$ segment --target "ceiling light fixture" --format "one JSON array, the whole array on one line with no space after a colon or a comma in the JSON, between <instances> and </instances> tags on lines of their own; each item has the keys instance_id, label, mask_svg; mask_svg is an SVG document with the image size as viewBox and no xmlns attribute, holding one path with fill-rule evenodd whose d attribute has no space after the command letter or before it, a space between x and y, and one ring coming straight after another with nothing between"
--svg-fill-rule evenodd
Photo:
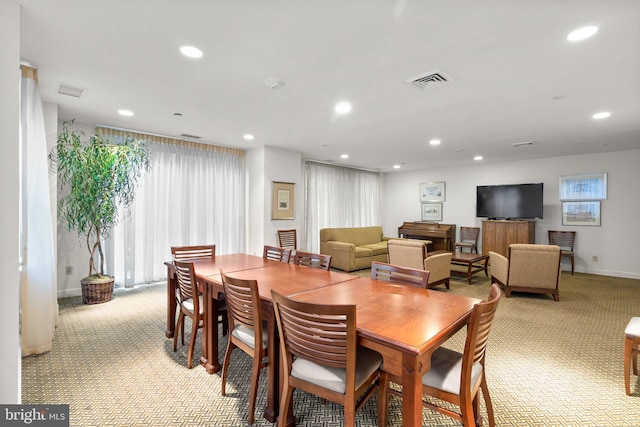
<instances>
[{"instance_id":1,"label":"ceiling light fixture","mask_svg":"<svg viewBox=\"0 0 640 427\"><path fill-rule=\"evenodd\" d=\"M122 116L129 117L133 116L134 114L132 111L123 109L119 109L121 110L118 110L118 114Z\"/></svg>"},{"instance_id":2,"label":"ceiling light fixture","mask_svg":"<svg viewBox=\"0 0 640 427\"><path fill-rule=\"evenodd\" d=\"M193 46L183 46L181 47L180 48L180 52L185 56L191 58L199 58L203 57L203 51Z\"/></svg>"},{"instance_id":3,"label":"ceiling light fixture","mask_svg":"<svg viewBox=\"0 0 640 427\"><path fill-rule=\"evenodd\" d=\"M340 157L343 159L348 159L349 157L349 155L347 154L342 154Z\"/></svg>"},{"instance_id":4,"label":"ceiling light fixture","mask_svg":"<svg viewBox=\"0 0 640 427\"><path fill-rule=\"evenodd\" d=\"M246 140L254 140L254 135L250 134L244 134L243 137Z\"/></svg>"},{"instance_id":5,"label":"ceiling light fixture","mask_svg":"<svg viewBox=\"0 0 640 427\"><path fill-rule=\"evenodd\" d=\"M334 110L336 113L342 115L350 113L352 110L352 104L346 101L341 101L335 105Z\"/></svg>"},{"instance_id":6,"label":"ceiling light fixture","mask_svg":"<svg viewBox=\"0 0 640 427\"><path fill-rule=\"evenodd\" d=\"M483 160L483 156L478 155L474 157L474 160L477 161Z\"/></svg>"},{"instance_id":7,"label":"ceiling light fixture","mask_svg":"<svg viewBox=\"0 0 640 427\"><path fill-rule=\"evenodd\" d=\"M396 169L400 169L401 166L397 164L392 166L394 167L392 168Z\"/></svg>"},{"instance_id":8,"label":"ceiling light fixture","mask_svg":"<svg viewBox=\"0 0 640 427\"><path fill-rule=\"evenodd\" d=\"M433 139L429 141L429 144L433 146L439 145L441 142L441 140L437 139Z\"/></svg>"},{"instance_id":9,"label":"ceiling light fixture","mask_svg":"<svg viewBox=\"0 0 640 427\"><path fill-rule=\"evenodd\" d=\"M593 114L592 118L595 119L602 119L607 118L611 116L611 113L609 112L598 112L600 113Z\"/></svg>"},{"instance_id":10,"label":"ceiling light fixture","mask_svg":"<svg viewBox=\"0 0 640 427\"><path fill-rule=\"evenodd\" d=\"M590 37L594 35L598 31L598 27L594 26L586 26L573 31L567 35L567 40L572 41L580 41Z\"/></svg>"}]
</instances>

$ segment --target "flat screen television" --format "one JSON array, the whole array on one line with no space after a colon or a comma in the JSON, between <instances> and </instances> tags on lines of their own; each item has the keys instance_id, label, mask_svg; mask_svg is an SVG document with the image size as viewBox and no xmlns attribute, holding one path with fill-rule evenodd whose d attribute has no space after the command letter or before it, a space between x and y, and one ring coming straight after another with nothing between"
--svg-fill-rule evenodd
<instances>
[{"instance_id":1,"label":"flat screen television","mask_svg":"<svg viewBox=\"0 0 640 427\"><path fill-rule=\"evenodd\" d=\"M492 219L538 219L543 218L543 183L531 183L529 184L493 185L489 186L477 186L476 216Z\"/></svg>"}]
</instances>

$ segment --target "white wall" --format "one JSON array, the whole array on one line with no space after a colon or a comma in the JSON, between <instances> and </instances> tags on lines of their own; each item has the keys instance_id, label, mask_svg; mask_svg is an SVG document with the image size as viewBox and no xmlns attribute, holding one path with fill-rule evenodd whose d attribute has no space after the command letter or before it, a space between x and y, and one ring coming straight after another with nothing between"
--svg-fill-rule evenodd
<instances>
[{"instance_id":1,"label":"white wall","mask_svg":"<svg viewBox=\"0 0 640 427\"><path fill-rule=\"evenodd\" d=\"M20 34L20 7L12 0L1 0L0 5L0 38L2 45L0 56L0 92L2 99L0 106L0 128L2 136L2 156L0 156L0 171L2 171L2 185L0 185L0 224L0 253L0 271L2 271L2 307L0 311L0 344L0 366L2 370L0 385L0 404L16 404L21 402L21 357L19 327L19 298L20 294L19 261L19 136Z\"/></svg>"},{"instance_id":2,"label":"white wall","mask_svg":"<svg viewBox=\"0 0 640 427\"><path fill-rule=\"evenodd\" d=\"M544 218L536 222L536 243L548 243L547 230L552 229L576 231L576 271L605 275L640 279L640 266L634 244L640 237L640 222L636 219L640 208L637 186L640 181L640 150L592 155L582 155L497 164L480 164L469 167L456 167L385 174L383 217L383 229L386 236L397 236L397 230L403 222L420 220L419 183L445 181L446 200L443 204L443 223L481 227L483 219L475 217L476 185L487 185L544 182ZM561 226L561 203L558 196L559 176L585 173L608 172L608 197L601 205L602 225L598 227L582 226ZM563 270L571 267L564 261ZM599 261L593 262L593 256L597 256Z\"/></svg>"},{"instance_id":3,"label":"white wall","mask_svg":"<svg viewBox=\"0 0 640 427\"><path fill-rule=\"evenodd\" d=\"M248 203L248 252L260 256L264 245L277 245L277 229L298 229L298 247L301 240L304 208L303 203L303 185L301 167L301 152L286 150L269 146L249 150L247 154L247 167L249 176ZM295 218L291 220L271 220L272 185L273 181L295 183L294 192L294 202Z\"/></svg>"}]
</instances>

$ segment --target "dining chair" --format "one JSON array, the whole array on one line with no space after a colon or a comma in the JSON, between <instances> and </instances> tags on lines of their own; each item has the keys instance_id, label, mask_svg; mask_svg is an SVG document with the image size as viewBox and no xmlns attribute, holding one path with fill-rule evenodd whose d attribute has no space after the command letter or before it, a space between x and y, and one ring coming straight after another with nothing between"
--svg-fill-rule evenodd
<instances>
[{"instance_id":1,"label":"dining chair","mask_svg":"<svg viewBox=\"0 0 640 427\"><path fill-rule=\"evenodd\" d=\"M556 245L560 247L561 253L561 257L566 257L570 259L571 263L571 272L573 276L574 272L575 255L574 248L576 233L575 231L564 231L548 230L548 239L550 245Z\"/></svg>"},{"instance_id":2,"label":"dining chair","mask_svg":"<svg viewBox=\"0 0 640 427\"><path fill-rule=\"evenodd\" d=\"M630 375L631 365L633 365L633 373L636 377L638 375L637 358L639 351L638 349L640 344L640 317L633 317L629 322L625 330L624 359L625 389L626 395L630 395Z\"/></svg>"},{"instance_id":3,"label":"dining chair","mask_svg":"<svg viewBox=\"0 0 640 427\"><path fill-rule=\"evenodd\" d=\"M429 271L405 267L374 261L371 266L371 277L375 279L414 286L420 288L427 289L429 277Z\"/></svg>"},{"instance_id":4,"label":"dining chair","mask_svg":"<svg viewBox=\"0 0 640 427\"><path fill-rule=\"evenodd\" d=\"M356 309L354 304L347 305L318 304L295 301L272 291L272 298L279 334L284 376L277 427L284 427L291 414L289 413L295 389L299 389L344 406L344 421L340 424L349 427L355 427L355 414L378 387L379 371L383 357L378 353L367 348L358 346L356 342Z\"/></svg>"},{"instance_id":5,"label":"dining chair","mask_svg":"<svg viewBox=\"0 0 640 427\"><path fill-rule=\"evenodd\" d=\"M289 249L293 251L297 250L297 232L294 228L289 230L277 230L278 241L279 246L285 248Z\"/></svg>"},{"instance_id":6,"label":"dining chair","mask_svg":"<svg viewBox=\"0 0 640 427\"><path fill-rule=\"evenodd\" d=\"M454 243L455 249L463 252L464 249L469 249L470 253L478 253L477 246L480 231L480 227L470 227L460 226L460 241Z\"/></svg>"},{"instance_id":7,"label":"dining chair","mask_svg":"<svg viewBox=\"0 0 640 427\"><path fill-rule=\"evenodd\" d=\"M488 299L475 305L468 323L465 344L463 354L440 346L431 356L431 368L422 376L422 393L457 406L460 412L433 403L423 399L423 406L431 409L462 422L465 427L481 425L479 410L478 392L482 391L490 427L495 427L494 413L485 375L485 354L488 337L501 295L501 288L496 284L492 284ZM380 378L380 387L378 401L378 410L380 418L379 426L387 426L388 394L402 396L402 392L390 387L389 381L402 385L402 379L383 371Z\"/></svg>"},{"instance_id":8,"label":"dining chair","mask_svg":"<svg viewBox=\"0 0 640 427\"><path fill-rule=\"evenodd\" d=\"M182 332L182 345L184 345L184 322L186 317L190 317L192 326L188 352L187 366L190 370L193 365L193 356L198 329L203 326L204 318L204 307L202 295L199 293L196 281L193 262L173 260L176 273L178 286L177 291L177 300L179 313L176 328L174 335L173 348L174 352L177 351L178 330Z\"/></svg>"},{"instance_id":9,"label":"dining chair","mask_svg":"<svg viewBox=\"0 0 640 427\"><path fill-rule=\"evenodd\" d=\"M264 245L263 256L264 258L283 262L288 263L290 259L291 254L291 250L286 248Z\"/></svg>"},{"instance_id":10,"label":"dining chair","mask_svg":"<svg viewBox=\"0 0 640 427\"><path fill-rule=\"evenodd\" d=\"M317 254L309 252L300 251L296 251L295 255L294 253L293 263L297 265L302 265L311 267L318 268L325 270L330 270L330 267L332 256L330 255Z\"/></svg>"},{"instance_id":11,"label":"dining chair","mask_svg":"<svg viewBox=\"0 0 640 427\"><path fill-rule=\"evenodd\" d=\"M180 246L174 246L170 247L172 256L174 260L185 261L191 260L206 259L215 260L216 246L215 244L213 245L202 245ZM223 336L228 333L228 325L225 299L224 294L219 293L217 299L217 306L219 318L217 323L222 324L223 331ZM184 345L184 324L182 324L181 333L183 337L182 340Z\"/></svg>"},{"instance_id":12,"label":"dining chair","mask_svg":"<svg viewBox=\"0 0 640 427\"><path fill-rule=\"evenodd\" d=\"M253 424L255 420L255 409L258 384L261 369L267 366L268 335L261 316L261 308L257 281L240 279L227 276L221 271L222 282L227 301L228 322L231 328L223 363L221 390L221 395L225 397L231 353L237 347L253 358L251 373L248 415L248 423Z\"/></svg>"}]
</instances>

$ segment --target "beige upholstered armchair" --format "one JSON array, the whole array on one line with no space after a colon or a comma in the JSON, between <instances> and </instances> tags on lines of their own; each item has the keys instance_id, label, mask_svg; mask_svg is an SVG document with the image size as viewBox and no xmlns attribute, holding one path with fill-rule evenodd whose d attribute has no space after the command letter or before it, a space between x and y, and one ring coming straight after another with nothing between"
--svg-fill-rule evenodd
<instances>
[{"instance_id":1,"label":"beige upholstered armchair","mask_svg":"<svg viewBox=\"0 0 640 427\"><path fill-rule=\"evenodd\" d=\"M417 269L423 269L429 271L428 288L432 288L440 284L445 284L446 288L450 288L449 280L450 282L451 262L452 254L448 252L436 254L431 256L427 253L427 242L422 240L410 239L390 239L388 242L389 260L390 264Z\"/></svg>"},{"instance_id":2,"label":"beige upholstered armchair","mask_svg":"<svg viewBox=\"0 0 640 427\"><path fill-rule=\"evenodd\" d=\"M555 301L559 301L560 254L560 248L555 245L521 244L510 244L509 249L509 259L495 252L489 251L489 258L492 282L496 282L504 288L506 297L510 297L512 291L551 294Z\"/></svg>"}]
</instances>

